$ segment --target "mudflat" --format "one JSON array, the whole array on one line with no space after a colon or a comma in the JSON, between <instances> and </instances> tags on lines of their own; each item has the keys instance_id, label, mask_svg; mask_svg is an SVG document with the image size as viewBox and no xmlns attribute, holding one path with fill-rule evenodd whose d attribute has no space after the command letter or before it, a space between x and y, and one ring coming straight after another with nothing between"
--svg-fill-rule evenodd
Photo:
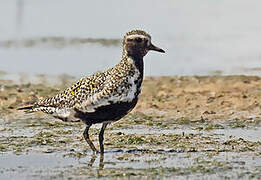
<instances>
[{"instance_id":1,"label":"mudflat","mask_svg":"<svg viewBox=\"0 0 261 180\"><path fill-rule=\"evenodd\" d=\"M74 123L62 122L42 113L26 114L15 109L40 98L50 97L71 84L72 80L63 79L63 83L56 86L47 85L43 82L36 84L24 84L0 79L0 150L1 154L0 163L1 177L22 177L22 179L32 179L36 177L40 179L55 179L74 178L79 179L103 177L114 179L121 178L132 178L136 179L145 178L183 179L222 178L251 178L256 179L261 178L261 125L261 78L256 76L238 76L200 76L146 77L143 84L142 94L136 108L128 115L122 119L110 125L105 134L105 147L106 151L102 160L95 162L96 156L98 160L100 155L94 156L82 136L84 124L80 122ZM98 126L94 126L90 131L91 137L97 146Z\"/></svg>"}]
</instances>

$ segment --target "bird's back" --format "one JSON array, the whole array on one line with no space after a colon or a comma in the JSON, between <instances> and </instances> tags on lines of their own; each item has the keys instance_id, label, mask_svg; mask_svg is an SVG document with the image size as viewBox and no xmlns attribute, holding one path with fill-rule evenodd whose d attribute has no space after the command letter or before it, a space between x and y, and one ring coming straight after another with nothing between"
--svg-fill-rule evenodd
<instances>
[{"instance_id":1,"label":"bird's back","mask_svg":"<svg viewBox=\"0 0 261 180\"><path fill-rule=\"evenodd\" d=\"M125 59L125 61L121 61L120 63L104 72L99 72L87 77L82 78L70 87L53 97L48 98L41 100L37 102L31 106L25 108L29 109L29 112L42 111L46 113L51 114L56 117L64 120L73 121L76 119L83 119L83 113L86 120L87 117L94 118L98 114L97 118L100 118L101 114L107 115L103 114L108 110L113 111L111 110L118 111L119 108L126 113L136 105L137 97L140 92L140 88L143 76L143 72L140 72L132 61L132 60ZM119 118L122 113L119 113ZM117 106L121 104L121 107ZM106 116L110 116L109 114Z\"/></svg>"},{"instance_id":2,"label":"bird's back","mask_svg":"<svg viewBox=\"0 0 261 180\"><path fill-rule=\"evenodd\" d=\"M104 73L105 72L99 72L90 76L81 78L80 80L75 83L70 87L53 97L47 98L37 102L35 105L35 108L42 106L50 107L67 108L71 108L75 106L76 104L101 91L103 88L106 77Z\"/></svg>"}]
</instances>

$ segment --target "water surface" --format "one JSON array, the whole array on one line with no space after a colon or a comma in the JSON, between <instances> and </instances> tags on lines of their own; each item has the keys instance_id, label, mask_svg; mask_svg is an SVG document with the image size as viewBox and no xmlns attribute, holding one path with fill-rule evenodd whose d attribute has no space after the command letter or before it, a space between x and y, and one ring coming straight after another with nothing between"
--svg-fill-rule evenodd
<instances>
[{"instance_id":1,"label":"water surface","mask_svg":"<svg viewBox=\"0 0 261 180\"><path fill-rule=\"evenodd\" d=\"M145 58L145 75L184 75L233 74L260 74L260 68L261 26L259 20L261 13L259 9L261 2L257 0L247 2L243 0L219 1L204 0L196 1L187 1L167 0L163 2L153 0L135 1L98 1L93 2L81 0L76 2L52 0L42 1L24 0L0 1L0 44L7 41L15 42L9 46L0 46L0 70L13 74L17 73L44 74L56 75L64 73L78 77L105 69L117 63L121 56L121 50L120 43L115 43L104 46L104 43L86 43L78 42L68 43L67 39L113 39L119 42L125 32L137 28L143 29L151 33L154 43L166 50L166 54L151 52ZM65 40L64 44L50 40L54 36ZM23 44L23 40L29 40L29 44ZM42 43L37 42L41 38L46 40Z\"/></svg>"}]
</instances>

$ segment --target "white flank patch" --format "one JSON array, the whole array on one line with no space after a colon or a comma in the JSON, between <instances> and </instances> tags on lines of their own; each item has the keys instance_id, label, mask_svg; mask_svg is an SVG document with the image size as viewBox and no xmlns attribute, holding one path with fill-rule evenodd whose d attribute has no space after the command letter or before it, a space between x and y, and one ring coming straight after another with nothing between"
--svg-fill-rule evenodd
<instances>
[{"instance_id":1,"label":"white flank patch","mask_svg":"<svg viewBox=\"0 0 261 180\"><path fill-rule=\"evenodd\" d=\"M111 102L115 103L124 102L130 102L135 98L135 94L138 90L137 88L137 84L135 84L135 81L137 81L140 75L140 73L136 68L134 75L128 79L128 82L130 86L129 88L123 89L119 84L118 91L119 94L115 95L111 95L110 97L101 97L101 93L98 93L93 96L89 98L81 104L82 109L81 110L85 112L94 112L96 108L103 106L105 106L111 104Z\"/></svg>"},{"instance_id":2,"label":"white flank patch","mask_svg":"<svg viewBox=\"0 0 261 180\"><path fill-rule=\"evenodd\" d=\"M66 108L60 109L57 108L55 112L57 115L58 116L62 118L65 118L69 117L71 112L70 109Z\"/></svg>"},{"instance_id":3,"label":"white flank patch","mask_svg":"<svg viewBox=\"0 0 261 180\"><path fill-rule=\"evenodd\" d=\"M138 72L137 74L135 71L134 77L130 77L129 80L129 82L131 85L130 89L128 89L128 93L126 97L124 97L123 101L126 102L126 101L130 102L135 98L135 94L137 91L137 84L135 84L136 79L137 80L140 73Z\"/></svg>"}]
</instances>

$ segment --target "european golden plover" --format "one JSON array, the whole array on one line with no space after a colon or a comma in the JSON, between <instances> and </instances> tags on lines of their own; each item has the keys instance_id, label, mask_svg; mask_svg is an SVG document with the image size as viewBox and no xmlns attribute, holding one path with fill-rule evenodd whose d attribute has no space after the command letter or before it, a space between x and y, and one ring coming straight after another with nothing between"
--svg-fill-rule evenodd
<instances>
[{"instance_id":1,"label":"european golden plover","mask_svg":"<svg viewBox=\"0 0 261 180\"><path fill-rule=\"evenodd\" d=\"M30 106L19 108L21 110L25 110L28 112L32 112L41 111L51 115L64 121L82 121L87 125L83 135L93 152L98 152L91 140L90 140L88 131L92 124L103 123L99 135L100 152L104 153L103 139L105 128L110 123L119 120L133 109L137 103L140 92L143 79L143 72L144 66L143 57L147 54L149 50L152 50L164 53L165 51L155 46L151 43L151 36L147 33L141 30L133 30L125 34L123 39L122 46L123 49L121 61L113 67L103 72L98 72L90 76L82 78L72 86L53 97L38 101Z\"/></svg>"}]
</instances>

